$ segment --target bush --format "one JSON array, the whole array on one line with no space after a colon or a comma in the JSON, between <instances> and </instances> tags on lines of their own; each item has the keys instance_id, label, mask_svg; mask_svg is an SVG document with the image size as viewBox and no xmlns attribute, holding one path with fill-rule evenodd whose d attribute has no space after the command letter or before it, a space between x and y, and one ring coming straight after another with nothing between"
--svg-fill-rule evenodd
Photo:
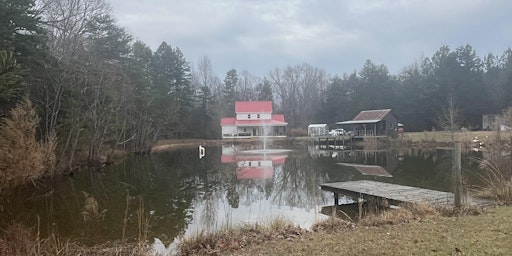
<instances>
[{"instance_id":1,"label":"bush","mask_svg":"<svg viewBox=\"0 0 512 256\"><path fill-rule=\"evenodd\" d=\"M289 131L290 136L292 137L296 137L307 136L307 131L305 129L299 128L294 128Z\"/></svg>"},{"instance_id":2,"label":"bush","mask_svg":"<svg viewBox=\"0 0 512 256\"><path fill-rule=\"evenodd\" d=\"M29 99L25 99L10 111L10 117L2 119L2 126L0 129L0 189L10 186L17 186L40 177L54 168L56 160L55 155L56 139L53 135L48 142L39 142L36 138L36 129L39 122L39 119Z\"/></svg>"}]
</instances>

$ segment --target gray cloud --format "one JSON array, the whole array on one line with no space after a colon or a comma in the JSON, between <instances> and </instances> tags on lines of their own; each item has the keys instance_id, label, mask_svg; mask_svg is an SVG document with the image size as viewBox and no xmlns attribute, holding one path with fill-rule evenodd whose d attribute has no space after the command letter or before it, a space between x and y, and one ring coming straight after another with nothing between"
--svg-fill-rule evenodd
<instances>
[{"instance_id":1,"label":"gray cloud","mask_svg":"<svg viewBox=\"0 0 512 256\"><path fill-rule=\"evenodd\" d=\"M367 1L351 0L327 0L319 1L305 0L283 1L217 0L213 1L205 0L178 1L156 0L137 1L133 0L110 0L114 13L120 24L137 39L144 42L154 49L163 41L181 49L188 61L194 64L203 56L209 56L216 74L223 78L228 69L246 70L258 76L265 76L269 70L306 62L334 74L348 73L361 68L366 59L385 65L395 74L422 56L430 56L444 44L454 48L469 43L482 57L488 53L500 54L509 47L512 36L511 17L508 13L512 6L512 2L505 0L486 1L482 0L434 0L430 1L410 0L371 0Z\"/></svg>"}]
</instances>

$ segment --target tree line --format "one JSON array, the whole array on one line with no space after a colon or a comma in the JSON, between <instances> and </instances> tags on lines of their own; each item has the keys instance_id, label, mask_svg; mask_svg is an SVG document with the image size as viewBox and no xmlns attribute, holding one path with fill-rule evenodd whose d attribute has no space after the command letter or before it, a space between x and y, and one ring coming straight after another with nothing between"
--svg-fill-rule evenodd
<instances>
[{"instance_id":1,"label":"tree line","mask_svg":"<svg viewBox=\"0 0 512 256\"><path fill-rule=\"evenodd\" d=\"M482 60L470 45L461 46L453 50L446 46L441 47L433 56L424 58L405 68L398 74L391 74L385 65L378 65L368 59L361 69L352 73L333 76L307 63L272 69L263 79L246 71L228 70L222 80L214 74L211 61L205 56L192 68L179 47L164 42L154 51L142 41L134 41L131 35L116 23L108 3L104 0L1 0L0 5L0 116L5 119L13 108L26 97L31 101L39 117L36 127L38 139L44 142L56 140L56 156L59 167L63 169L70 168L78 161L93 163L103 161L107 150L119 148L134 152L147 152L157 140L191 138L220 139L220 117L234 116L234 102L238 100L270 100L274 102L274 112L283 113L289 125L287 131L303 130L311 123L333 123L351 119L361 110L391 108L408 130L418 131L431 129L436 126L435 118L449 102L456 102L464 127L481 129L481 114L499 113L512 101L512 50L508 49L500 56L488 55Z\"/></svg>"}]
</instances>

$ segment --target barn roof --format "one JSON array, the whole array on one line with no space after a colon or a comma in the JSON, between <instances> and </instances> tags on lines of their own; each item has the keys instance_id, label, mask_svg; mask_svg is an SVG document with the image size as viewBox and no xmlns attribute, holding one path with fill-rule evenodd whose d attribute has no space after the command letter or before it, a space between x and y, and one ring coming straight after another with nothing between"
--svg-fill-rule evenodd
<instances>
[{"instance_id":1,"label":"barn roof","mask_svg":"<svg viewBox=\"0 0 512 256\"><path fill-rule=\"evenodd\" d=\"M362 111L355 117L351 120L349 121L339 122L335 123L338 125L343 124L349 124L370 123L376 123L382 120L390 113L391 113L391 109L382 109L380 110L368 110Z\"/></svg>"},{"instance_id":2,"label":"barn roof","mask_svg":"<svg viewBox=\"0 0 512 256\"><path fill-rule=\"evenodd\" d=\"M379 110L370 110L362 111L355 117L354 117L352 121L356 121L373 120L380 120L384 119L386 115L388 115L391 111L391 109L383 109Z\"/></svg>"}]
</instances>

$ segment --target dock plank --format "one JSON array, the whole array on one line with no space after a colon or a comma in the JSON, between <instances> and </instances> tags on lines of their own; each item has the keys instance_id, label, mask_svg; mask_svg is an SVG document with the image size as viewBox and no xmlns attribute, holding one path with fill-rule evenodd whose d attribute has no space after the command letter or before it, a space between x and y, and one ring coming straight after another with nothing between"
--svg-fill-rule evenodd
<instances>
[{"instance_id":1,"label":"dock plank","mask_svg":"<svg viewBox=\"0 0 512 256\"><path fill-rule=\"evenodd\" d=\"M354 197L365 198L370 197L385 198L395 203L402 203L406 202L417 203L423 203L450 206L454 204L454 194L449 192L440 191L415 187L367 180L360 180L356 181L351 181L320 184L322 190L329 191L338 194L342 194ZM490 204L489 200L481 199L477 198L469 203L473 205Z\"/></svg>"}]
</instances>

